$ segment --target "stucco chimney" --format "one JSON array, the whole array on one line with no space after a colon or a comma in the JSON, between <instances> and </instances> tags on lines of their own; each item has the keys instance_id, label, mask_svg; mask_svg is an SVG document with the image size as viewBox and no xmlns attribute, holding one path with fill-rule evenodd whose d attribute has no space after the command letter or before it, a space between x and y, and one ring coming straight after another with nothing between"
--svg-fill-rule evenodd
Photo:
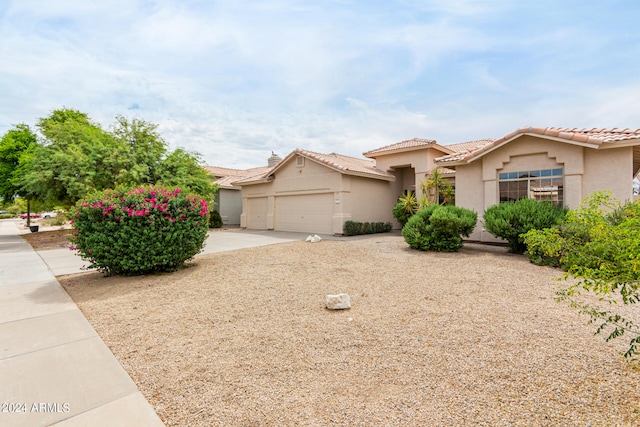
<instances>
[{"instance_id":1,"label":"stucco chimney","mask_svg":"<svg viewBox=\"0 0 640 427\"><path fill-rule=\"evenodd\" d=\"M268 166L271 167L275 166L277 164L282 160L281 157L280 157L272 151L272 153L271 155L268 159Z\"/></svg>"}]
</instances>

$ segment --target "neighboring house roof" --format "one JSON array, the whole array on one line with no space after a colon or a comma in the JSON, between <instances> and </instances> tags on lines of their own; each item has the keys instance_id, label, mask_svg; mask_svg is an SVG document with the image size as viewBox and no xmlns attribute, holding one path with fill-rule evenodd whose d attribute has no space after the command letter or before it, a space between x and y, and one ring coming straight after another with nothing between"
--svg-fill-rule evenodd
<instances>
[{"instance_id":1,"label":"neighboring house roof","mask_svg":"<svg viewBox=\"0 0 640 427\"><path fill-rule=\"evenodd\" d=\"M341 173L349 175L360 176L391 181L395 180L395 176L379 169L375 167L374 161L352 157L335 153L325 154L302 149L296 149L289 154L279 163L267 172L235 181L234 184L241 185L255 184L265 182L272 180L276 172L293 158L297 156L301 156Z\"/></svg>"},{"instance_id":2,"label":"neighboring house roof","mask_svg":"<svg viewBox=\"0 0 640 427\"><path fill-rule=\"evenodd\" d=\"M446 153L453 153L447 146L441 146L434 140L415 138L413 139L404 141L377 148L363 153L364 156L370 158L375 158L381 155L386 155L396 153L411 151L432 147Z\"/></svg>"},{"instance_id":3,"label":"neighboring house roof","mask_svg":"<svg viewBox=\"0 0 640 427\"><path fill-rule=\"evenodd\" d=\"M596 128L589 129L579 128L559 128L551 127L545 128L523 127L508 134L499 139L489 142L474 149L444 156L436 159L437 163L441 165L452 165L469 163L498 148L524 135L542 137L562 142L595 148L600 148L610 144L636 146L640 146L640 129Z\"/></svg>"},{"instance_id":4,"label":"neighboring house roof","mask_svg":"<svg viewBox=\"0 0 640 427\"><path fill-rule=\"evenodd\" d=\"M492 138L487 138L483 139L465 142L445 145L444 147L448 148L455 153L467 153L485 146L496 141Z\"/></svg>"},{"instance_id":5,"label":"neighboring house roof","mask_svg":"<svg viewBox=\"0 0 640 427\"><path fill-rule=\"evenodd\" d=\"M239 190L239 187L234 186L233 183L238 180L243 178L252 177L266 172L272 168L266 166L247 169L237 169L212 166L204 166L205 170L217 178L214 183L219 185L222 188Z\"/></svg>"}]
</instances>

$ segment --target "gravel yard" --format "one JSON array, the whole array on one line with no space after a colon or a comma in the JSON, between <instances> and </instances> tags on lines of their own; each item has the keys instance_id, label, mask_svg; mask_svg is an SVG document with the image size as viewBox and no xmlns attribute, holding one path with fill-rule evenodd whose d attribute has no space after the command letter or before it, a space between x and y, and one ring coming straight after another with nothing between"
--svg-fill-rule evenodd
<instances>
[{"instance_id":1,"label":"gravel yard","mask_svg":"<svg viewBox=\"0 0 640 427\"><path fill-rule=\"evenodd\" d=\"M200 256L189 267L173 274L105 278L96 272L58 278L167 426L329 426L438 426L469 425L506 426L640 426L640 374L621 359L626 340L607 343L574 310L553 301L561 271L530 264L525 257L508 254L504 248L469 244L456 254L423 253L409 249L400 236L376 235L368 239L289 243ZM331 312L324 308L325 294L350 293L352 309Z\"/></svg>"}]
</instances>

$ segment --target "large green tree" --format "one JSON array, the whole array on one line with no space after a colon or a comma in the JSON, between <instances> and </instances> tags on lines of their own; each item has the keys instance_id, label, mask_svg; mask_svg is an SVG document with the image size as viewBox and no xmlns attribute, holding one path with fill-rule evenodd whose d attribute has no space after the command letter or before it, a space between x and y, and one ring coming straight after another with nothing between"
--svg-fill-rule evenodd
<instances>
[{"instance_id":1,"label":"large green tree","mask_svg":"<svg viewBox=\"0 0 640 427\"><path fill-rule=\"evenodd\" d=\"M119 143L121 148L125 151L127 162L126 168L120 170L116 178L118 184L126 185L149 184L157 182L160 171L160 166L167 153L167 145L157 130L158 125L149 123L136 117L130 120L122 116L117 116L117 121L112 130L112 134Z\"/></svg>"},{"instance_id":2,"label":"large green tree","mask_svg":"<svg viewBox=\"0 0 640 427\"><path fill-rule=\"evenodd\" d=\"M149 184L179 185L208 198L212 197L216 189L211 178L202 167L199 155L180 149L168 154L168 146L157 131L157 125L136 118L129 120L122 116L117 116L115 124L109 132L93 121L84 113L74 109L63 108L52 112L49 116L38 121L37 126L43 137L42 142L37 145L32 157L21 173L19 180L21 186L40 200L72 205L92 192L120 186L131 186Z\"/></svg>"},{"instance_id":3,"label":"large green tree","mask_svg":"<svg viewBox=\"0 0 640 427\"><path fill-rule=\"evenodd\" d=\"M85 113L70 109L54 110L51 115L38 121L37 126L44 139L35 152L27 169L21 178L24 186L40 200L55 201L70 205L91 192L113 187L115 182L115 178L120 170L126 167L126 159L124 150L113 136L91 121Z\"/></svg>"}]
</instances>

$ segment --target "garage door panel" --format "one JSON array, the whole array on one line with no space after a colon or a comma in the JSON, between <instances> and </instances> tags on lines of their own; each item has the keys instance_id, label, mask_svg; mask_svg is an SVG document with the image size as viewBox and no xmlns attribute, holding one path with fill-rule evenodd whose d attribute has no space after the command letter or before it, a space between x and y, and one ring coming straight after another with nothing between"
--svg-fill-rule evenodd
<instances>
[{"instance_id":1,"label":"garage door panel","mask_svg":"<svg viewBox=\"0 0 640 427\"><path fill-rule=\"evenodd\" d=\"M333 233L333 194L327 194L298 195L294 196L276 196L275 229L285 231L294 231L320 233L330 234Z\"/></svg>"},{"instance_id":2,"label":"garage door panel","mask_svg":"<svg viewBox=\"0 0 640 427\"><path fill-rule=\"evenodd\" d=\"M247 218L247 228L252 229L267 229L267 198L265 197L263 198L251 198L247 200L248 213Z\"/></svg>"}]
</instances>

